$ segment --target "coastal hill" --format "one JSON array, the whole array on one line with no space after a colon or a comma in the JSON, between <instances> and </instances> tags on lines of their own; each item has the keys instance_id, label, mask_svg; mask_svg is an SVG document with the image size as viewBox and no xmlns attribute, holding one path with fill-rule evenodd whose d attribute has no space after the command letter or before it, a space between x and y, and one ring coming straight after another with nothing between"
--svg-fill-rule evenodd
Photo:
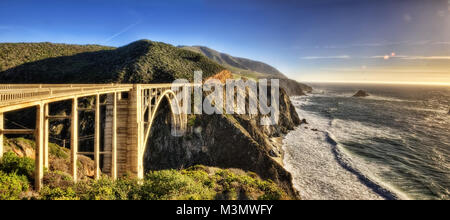
<instances>
[{"instance_id":1,"label":"coastal hill","mask_svg":"<svg viewBox=\"0 0 450 220\"><path fill-rule=\"evenodd\" d=\"M154 170L180 169L200 164L213 167L228 168L235 168L253 172L265 180L269 179L276 183L292 198L298 198L297 192L293 187L291 174L283 168L283 153L281 139L288 131L293 129L300 124L300 120L285 90L280 90L280 124L271 126L259 126L261 116L243 115L188 115L188 133L182 137L175 137L171 135L169 122L170 112L168 105L163 105L159 111L154 123L151 135L151 141L147 147L144 162L144 167L147 172ZM0 82L6 83L169 83L178 78L193 79L193 71L202 69L204 79L212 78L234 77L227 73L227 68L202 54L179 48L164 43L145 40L141 40L119 48L107 48L95 46L95 50L86 48L87 52L68 52L48 52L53 44L29 44L38 49L18 51L10 54L3 54L1 63L9 63L12 59L18 65L7 69L0 73ZM50 137L61 139L67 139L70 134L70 123L55 120L50 123ZM32 109L27 112L12 113L8 114L8 120L31 127L32 118L23 117L35 115ZM92 126L94 118L90 115L80 115L80 134L90 134L95 133ZM52 106L50 114L59 115L69 114L70 103L62 103L58 106ZM23 50L23 44L8 44L8 48L14 47L18 50ZM92 100L79 100L88 108L93 106ZM37 53L45 54L41 58L33 57L32 53ZM60 45L54 45L58 50L62 50Z\"/></svg>"},{"instance_id":2,"label":"coastal hill","mask_svg":"<svg viewBox=\"0 0 450 220\"><path fill-rule=\"evenodd\" d=\"M146 40L140 40L119 48L112 48L97 46L79 46L43 43L29 44L14 44L0 45L0 51L2 55L0 61L9 68L0 73L0 81L10 83L108 83L147 83L170 82L179 78L192 79L194 71L199 69L203 70L203 76L208 77L225 69L224 67L199 54L174 47L168 44ZM16 52L2 52L7 50Z\"/></svg>"},{"instance_id":3,"label":"coastal hill","mask_svg":"<svg viewBox=\"0 0 450 220\"><path fill-rule=\"evenodd\" d=\"M60 44L46 42L42 43L0 43L0 73L6 70L23 64L37 61L45 59L66 56L70 56L81 53L88 52L93 52L103 50L112 50L115 48L106 46L94 45L82 45Z\"/></svg>"},{"instance_id":4,"label":"coastal hill","mask_svg":"<svg viewBox=\"0 0 450 220\"><path fill-rule=\"evenodd\" d=\"M236 57L223 53L217 51L207 47L201 46L178 46L181 48L203 54L204 55L229 69L236 75L243 76L243 77L256 79L261 78L276 79L280 79L280 86L286 91L289 96L300 95L304 95L304 93L313 91L310 86L298 82L287 77L277 69L265 63L244 58Z\"/></svg>"}]
</instances>

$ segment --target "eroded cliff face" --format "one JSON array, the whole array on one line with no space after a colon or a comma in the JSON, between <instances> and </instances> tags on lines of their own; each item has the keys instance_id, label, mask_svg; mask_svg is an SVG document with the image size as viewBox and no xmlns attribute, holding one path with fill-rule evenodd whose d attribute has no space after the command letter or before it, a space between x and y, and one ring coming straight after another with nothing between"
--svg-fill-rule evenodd
<instances>
[{"instance_id":1,"label":"eroded cliff face","mask_svg":"<svg viewBox=\"0 0 450 220\"><path fill-rule=\"evenodd\" d=\"M187 133L182 137L175 137L170 134L170 111L167 106L161 108L152 129L149 144L146 149L144 162L146 171L162 169L177 169L199 164L224 168L237 168L256 173L264 179L270 179L277 183L291 196L297 197L297 193L292 184L291 174L282 167L282 153L281 138L301 122L286 93L281 90L280 95L280 119L278 125L272 126L260 126L261 115L190 115Z\"/></svg>"}]
</instances>

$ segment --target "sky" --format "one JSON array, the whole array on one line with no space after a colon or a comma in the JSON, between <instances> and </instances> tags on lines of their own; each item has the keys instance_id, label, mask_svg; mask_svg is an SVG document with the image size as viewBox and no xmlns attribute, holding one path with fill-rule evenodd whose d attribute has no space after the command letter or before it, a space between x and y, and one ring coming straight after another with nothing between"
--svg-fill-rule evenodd
<instances>
[{"instance_id":1,"label":"sky","mask_svg":"<svg viewBox=\"0 0 450 220\"><path fill-rule=\"evenodd\" d=\"M275 67L288 76L299 81L311 82L322 81L349 82L384 82L405 83L450 84L450 0L280 0L276 1L264 0L230 0L226 1L204 0L166 0L162 1L114 0L43 1L21 0L1 0L0 5L0 42L46 42L80 44L99 44L119 47L140 39L146 39L164 42L174 45L203 45L234 56L249 58L267 63Z\"/></svg>"}]
</instances>

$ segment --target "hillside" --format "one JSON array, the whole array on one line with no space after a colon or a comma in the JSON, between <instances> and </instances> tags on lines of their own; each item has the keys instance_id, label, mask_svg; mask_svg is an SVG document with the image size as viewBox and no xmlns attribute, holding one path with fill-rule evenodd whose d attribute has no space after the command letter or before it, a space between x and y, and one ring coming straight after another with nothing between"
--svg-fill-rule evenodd
<instances>
[{"instance_id":1,"label":"hillside","mask_svg":"<svg viewBox=\"0 0 450 220\"><path fill-rule=\"evenodd\" d=\"M4 71L11 68L21 65L25 63L33 62L49 58L52 58L64 56L71 56L76 54L88 52L92 52L104 50L111 50L115 48L105 46L95 45L75 45L65 44L43 43L0 43L0 72Z\"/></svg>"},{"instance_id":2,"label":"hillside","mask_svg":"<svg viewBox=\"0 0 450 220\"><path fill-rule=\"evenodd\" d=\"M224 67L197 53L185 50L163 43L146 40L140 40L125 46L114 49L108 48L94 50L87 52L76 53L69 56L65 56L53 57L62 51L70 51L73 46L67 45L67 49L61 49L56 52L48 51L49 48L53 48L51 45L43 44L18 44L13 47L10 44L1 46L17 52L2 52L0 63L7 63L7 66L15 66L0 73L0 81L7 83L65 83L69 82L76 83L148 83L171 82L175 79L180 78L192 79L194 71L202 69L204 77L211 76L225 69ZM27 59L36 60L35 61L16 66ZM37 57L44 57L47 56L51 58L37 60ZM28 45L32 45L30 49L24 50ZM41 56L32 56L36 54L45 54ZM64 47L61 45L56 45L56 47ZM86 51L91 46L86 46Z\"/></svg>"},{"instance_id":3,"label":"hillside","mask_svg":"<svg viewBox=\"0 0 450 220\"><path fill-rule=\"evenodd\" d=\"M275 68L265 63L244 58L236 57L223 53L217 51L203 46L178 46L181 48L203 54L204 55L229 69L236 75L257 79L260 78L266 78L271 79L273 78L280 79L280 86L285 89L289 96L296 95L302 95L306 92L311 92L312 88L304 84L298 82L287 77L282 73Z\"/></svg>"}]
</instances>

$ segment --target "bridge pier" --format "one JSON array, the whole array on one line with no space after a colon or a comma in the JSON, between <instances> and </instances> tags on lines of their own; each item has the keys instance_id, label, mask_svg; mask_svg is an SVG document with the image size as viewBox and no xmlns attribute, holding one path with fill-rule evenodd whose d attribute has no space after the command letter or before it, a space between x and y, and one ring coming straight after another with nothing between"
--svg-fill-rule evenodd
<instances>
[{"instance_id":1,"label":"bridge pier","mask_svg":"<svg viewBox=\"0 0 450 220\"><path fill-rule=\"evenodd\" d=\"M43 133L44 137L43 148L43 154L44 166L45 168L49 168L49 131L49 104L44 104L44 120Z\"/></svg>"},{"instance_id":2,"label":"bridge pier","mask_svg":"<svg viewBox=\"0 0 450 220\"><path fill-rule=\"evenodd\" d=\"M0 158L2 158L4 149L4 135L2 131L4 128L4 115L1 111L0 114Z\"/></svg>"},{"instance_id":3,"label":"bridge pier","mask_svg":"<svg viewBox=\"0 0 450 220\"><path fill-rule=\"evenodd\" d=\"M74 182L77 182L77 164L78 144L78 101L77 97L76 97L72 99L72 103L71 124L71 153L71 165L72 177Z\"/></svg>"},{"instance_id":4,"label":"bridge pier","mask_svg":"<svg viewBox=\"0 0 450 220\"><path fill-rule=\"evenodd\" d=\"M96 96L95 116L95 129L94 148L94 177L95 179L99 179L101 171L100 170L100 131L101 127L100 122L100 96L98 93Z\"/></svg>"},{"instance_id":5,"label":"bridge pier","mask_svg":"<svg viewBox=\"0 0 450 220\"><path fill-rule=\"evenodd\" d=\"M128 170L135 176L140 179L144 178L144 172L143 161L141 158L142 152L143 133L144 133L142 117L142 101L143 103L142 95L142 91L139 85L134 85L133 89L129 94L128 117L128 135L126 147L129 153L128 158Z\"/></svg>"},{"instance_id":6,"label":"bridge pier","mask_svg":"<svg viewBox=\"0 0 450 220\"><path fill-rule=\"evenodd\" d=\"M117 147L119 142L118 137L123 135L118 133L118 123L122 126L123 122L123 114L127 115L129 113L121 111L119 116L117 111L118 107L118 102L122 103L120 104L121 108L128 105L128 101L121 100L120 94L117 93L107 94L106 105L105 117L104 138L104 152L112 152L109 154L105 154L103 160L103 173L110 173L112 179L117 179L118 175L118 151ZM121 117L119 123L117 117ZM120 139L120 143L126 143L121 140Z\"/></svg>"},{"instance_id":7,"label":"bridge pier","mask_svg":"<svg viewBox=\"0 0 450 220\"><path fill-rule=\"evenodd\" d=\"M36 148L35 153L35 188L38 192L40 190L43 184L44 170L44 133L45 109L44 111L45 105L41 104L37 106L36 113L35 137Z\"/></svg>"},{"instance_id":8,"label":"bridge pier","mask_svg":"<svg viewBox=\"0 0 450 220\"><path fill-rule=\"evenodd\" d=\"M112 147L111 152L112 150L111 157L111 176L113 180L116 180L118 175L117 170L117 102L119 97L118 96L117 92L116 91L113 95L113 100L112 113L113 111L112 120Z\"/></svg>"}]
</instances>

